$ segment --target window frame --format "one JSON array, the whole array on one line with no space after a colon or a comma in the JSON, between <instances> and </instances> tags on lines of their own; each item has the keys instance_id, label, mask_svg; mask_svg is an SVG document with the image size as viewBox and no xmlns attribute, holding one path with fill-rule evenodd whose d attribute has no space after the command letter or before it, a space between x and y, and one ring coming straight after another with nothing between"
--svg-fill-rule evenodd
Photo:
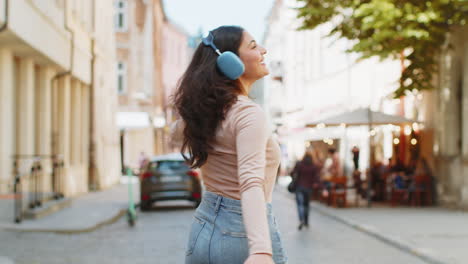
<instances>
[{"instance_id":1,"label":"window frame","mask_svg":"<svg viewBox=\"0 0 468 264\"><path fill-rule=\"evenodd\" d=\"M122 95L127 93L127 66L125 62L123 61L118 61L116 66L117 78L117 90L119 95ZM122 81L122 89L120 89L120 77ZM122 65L122 67L119 66Z\"/></svg>"},{"instance_id":2,"label":"window frame","mask_svg":"<svg viewBox=\"0 0 468 264\"><path fill-rule=\"evenodd\" d=\"M128 0L115 0L114 4L115 9L114 18L114 27L116 32L127 32L128 30L128 24L129 18L128 13L129 15L128 8ZM120 25L120 15L122 18L122 25ZM120 7L120 4L122 4L122 7Z\"/></svg>"}]
</instances>

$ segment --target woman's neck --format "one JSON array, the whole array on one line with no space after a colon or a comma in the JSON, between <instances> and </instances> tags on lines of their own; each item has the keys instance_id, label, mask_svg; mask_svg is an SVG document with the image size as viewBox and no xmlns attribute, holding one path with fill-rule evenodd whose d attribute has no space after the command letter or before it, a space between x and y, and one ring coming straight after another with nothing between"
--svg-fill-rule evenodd
<instances>
[{"instance_id":1,"label":"woman's neck","mask_svg":"<svg viewBox=\"0 0 468 264\"><path fill-rule=\"evenodd\" d=\"M245 79L239 78L239 82L241 86L241 91L242 89L241 95L249 96L247 95L250 93L251 87L253 82L250 81Z\"/></svg>"}]
</instances>

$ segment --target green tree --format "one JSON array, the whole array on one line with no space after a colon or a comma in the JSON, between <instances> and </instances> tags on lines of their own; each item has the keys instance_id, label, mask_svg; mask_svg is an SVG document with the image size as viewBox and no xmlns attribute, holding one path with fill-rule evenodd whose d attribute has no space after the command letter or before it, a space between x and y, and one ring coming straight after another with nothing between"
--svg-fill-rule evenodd
<instances>
[{"instance_id":1,"label":"green tree","mask_svg":"<svg viewBox=\"0 0 468 264\"><path fill-rule=\"evenodd\" d=\"M406 91L432 89L432 77L437 70L437 56L445 42L448 33L454 26L467 24L468 15L468 0L328 0L297 0L303 4L298 10L298 16L302 21L302 29L313 29L323 23L330 22L334 26L329 35L334 35L351 40L355 44L347 51L360 53L360 59L377 56L383 59L390 58L404 60L406 66L402 72L400 79L400 85L394 94L396 98L404 95Z\"/></svg>"}]
</instances>

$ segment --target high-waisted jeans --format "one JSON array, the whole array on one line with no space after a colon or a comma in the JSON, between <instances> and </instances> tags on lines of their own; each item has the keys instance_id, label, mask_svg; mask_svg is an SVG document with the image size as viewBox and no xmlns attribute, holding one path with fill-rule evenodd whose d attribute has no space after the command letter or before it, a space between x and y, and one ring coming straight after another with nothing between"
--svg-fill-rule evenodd
<instances>
[{"instance_id":1,"label":"high-waisted jeans","mask_svg":"<svg viewBox=\"0 0 468 264\"><path fill-rule=\"evenodd\" d=\"M190 232L188 244L186 250L186 264L243 264L249 255L248 239L243 222L241 204L239 200L232 199L210 192L205 192L203 196L202 201L195 213ZM272 208L271 204L267 204L267 215L273 252L273 259L276 264L283 264L287 261L282 244L276 221L272 213Z\"/></svg>"}]
</instances>

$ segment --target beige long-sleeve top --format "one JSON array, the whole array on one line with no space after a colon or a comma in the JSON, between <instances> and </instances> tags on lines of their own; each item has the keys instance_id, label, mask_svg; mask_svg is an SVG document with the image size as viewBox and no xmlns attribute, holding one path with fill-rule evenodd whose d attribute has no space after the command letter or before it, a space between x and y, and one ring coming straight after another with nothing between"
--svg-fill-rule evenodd
<instances>
[{"instance_id":1,"label":"beige long-sleeve top","mask_svg":"<svg viewBox=\"0 0 468 264\"><path fill-rule=\"evenodd\" d=\"M232 107L218 129L213 145L213 150L209 152L207 161L201 168L206 190L234 199L241 200L244 223L248 237L250 254L261 253L272 254L271 243L267 218L266 203L272 202L272 194L280 159L280 147L269 131L265 114L258 105L245 96L239 96L237 101Z\"/></svg>"}]
</instances>

